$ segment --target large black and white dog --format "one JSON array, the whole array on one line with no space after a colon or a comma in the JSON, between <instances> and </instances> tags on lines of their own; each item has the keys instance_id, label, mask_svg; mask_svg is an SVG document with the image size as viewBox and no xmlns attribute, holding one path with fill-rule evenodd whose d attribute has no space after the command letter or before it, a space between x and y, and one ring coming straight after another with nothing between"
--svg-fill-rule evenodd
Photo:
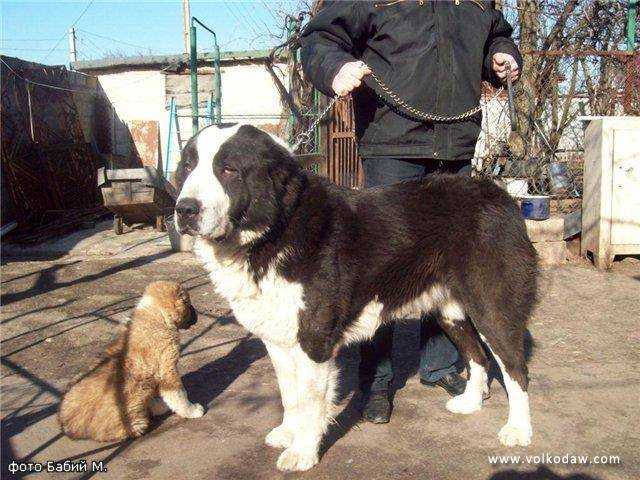
<instances>
[{"instance_id":1,"label":"large black and white dog","mask_svg":"<svg viewBox=\"0 0 640 480\"><path fill-rule=\"evenodd\" d=\"M504 445L529 445L532 436L523 341L526 321L533 307L536 289L536 256L515 202L491 181L444 175L382 188L354 191L335 186L327 180L302 170L281 140L248 125L206 128L186 144L177 174L180 192L176 207L176 225L181 232L196 236L194 250L209 272L217 292L228 300L239 323L264 341L276 371L284 409L283 422L266 436L266 444L284 449L277 462L279 470L305 471L317 463L319 446L332 415L337 376L335 357L341 345L369 339L383 322L420 318L425 312L439 311L439 323L469 363L469 379L464 393L449 400L446 406L451 412L466 414L480 410L487 385L487 361L481 338L500 366L509 399L509 419L497 436Z\"/></svg>"}]
</instances>

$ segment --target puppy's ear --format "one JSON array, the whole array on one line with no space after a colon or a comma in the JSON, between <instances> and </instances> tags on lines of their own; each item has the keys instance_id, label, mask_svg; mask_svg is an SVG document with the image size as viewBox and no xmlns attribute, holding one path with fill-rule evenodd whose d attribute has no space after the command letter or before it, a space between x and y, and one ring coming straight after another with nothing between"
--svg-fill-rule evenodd
<instances>
[{"instance_id":1,"label":"puppy's ear","mask_svg":"<svg viewBox=\"0 0 640 480\"><path fill-rule=\"evenodd\" d=\"M182 319L181 309L177 303L173 308L161 308L159 309L167 327L171 329L176 329L180 323Z\"/></svg>"}]
</instances>

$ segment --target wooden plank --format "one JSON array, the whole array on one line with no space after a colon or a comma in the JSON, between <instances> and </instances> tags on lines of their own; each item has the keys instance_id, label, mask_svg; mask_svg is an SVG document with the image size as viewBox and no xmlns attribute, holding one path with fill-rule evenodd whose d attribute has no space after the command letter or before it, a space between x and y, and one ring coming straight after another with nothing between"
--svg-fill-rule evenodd
<instances>
[{"instance_id":1,"label":"wooden plank","mask_svg":"<svg viewBox=\"0 0 640 480\"><path fill-rule=\"evenodd\" d=\"M337 132L333 133L333 138L345 138L347 139L354 138L354 132L350 132L346 131L344 132Z\"/></svg>"},{"instance_id":2,"label":"wooden plank","mask_svg":"<svg viewBox=\"0 0 640 480\"><path fill-rule=\"evenodd\" d=\"M147 166L142 168L128 169L121 169L107 170L106 173L107 179L111 181L130 180L138 180L152 186L163 187L165 182L162 177L155 168Z\"/></svg>"}]
</instances>

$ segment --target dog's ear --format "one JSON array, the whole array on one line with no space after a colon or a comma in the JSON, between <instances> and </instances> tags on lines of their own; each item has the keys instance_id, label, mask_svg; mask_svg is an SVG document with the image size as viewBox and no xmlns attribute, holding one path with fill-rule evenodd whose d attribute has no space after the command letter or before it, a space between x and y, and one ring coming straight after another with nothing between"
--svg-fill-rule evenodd
<instances>
[{"instance_id":1,"label":"dog's ear","mask_svg":"<svg viewBox=\"0 0 640 480\"><path fill-rule=\"evenodd\" d=\"M190 305L181 298L178 299L167 305L160 306L159 310L168 328L173 329L178 328L185 320L186 316L190 315L189 309Z\"/></svg>"},{"instance_id":2,"label":"dog's ear","mask_svg":"<svg viewBox=\"0 0 640 480\"><path fill-rule=\"evenodd\" d=\"M163 318L166 325L170 329L176 329L179 323L180 323L181 317L178 313L176 309L166 308L160 308L160 312Z\"/></svg>"}]
</instances>

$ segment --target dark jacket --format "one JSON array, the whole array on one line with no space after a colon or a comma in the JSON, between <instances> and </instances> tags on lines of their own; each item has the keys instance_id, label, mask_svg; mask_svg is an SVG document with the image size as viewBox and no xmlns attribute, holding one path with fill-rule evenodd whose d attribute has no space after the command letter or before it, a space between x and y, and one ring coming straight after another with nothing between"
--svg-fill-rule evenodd
<instances>
[{"instance_id":1,"label":"dark jacket","mask_svg":"<svg viewBox=\"0 0 640 480\"><path fill-rule=\"evenodd\" d=\"M522 69L522 57L511 38L512 28L500 12L492 8L490 1L470 0L463 1L401 0L397 1L340 1L329 4L311 20L302 33L302 64L306 77L324 94L334 96L330 83L343 64L362 59L390 87L409 104L426 112L444 115L457 115L478 105L481 92L481 78L497 82L491 69L492 54L499 52L511 54ZM406 158L467 159L472 158L481 124L481 115L455 123L428 123L403 115L376 96L372 88L380 89L368 75L363 86L353 91L359 152L362 157L389 156Z\"/></svg>"}]
</instances>

